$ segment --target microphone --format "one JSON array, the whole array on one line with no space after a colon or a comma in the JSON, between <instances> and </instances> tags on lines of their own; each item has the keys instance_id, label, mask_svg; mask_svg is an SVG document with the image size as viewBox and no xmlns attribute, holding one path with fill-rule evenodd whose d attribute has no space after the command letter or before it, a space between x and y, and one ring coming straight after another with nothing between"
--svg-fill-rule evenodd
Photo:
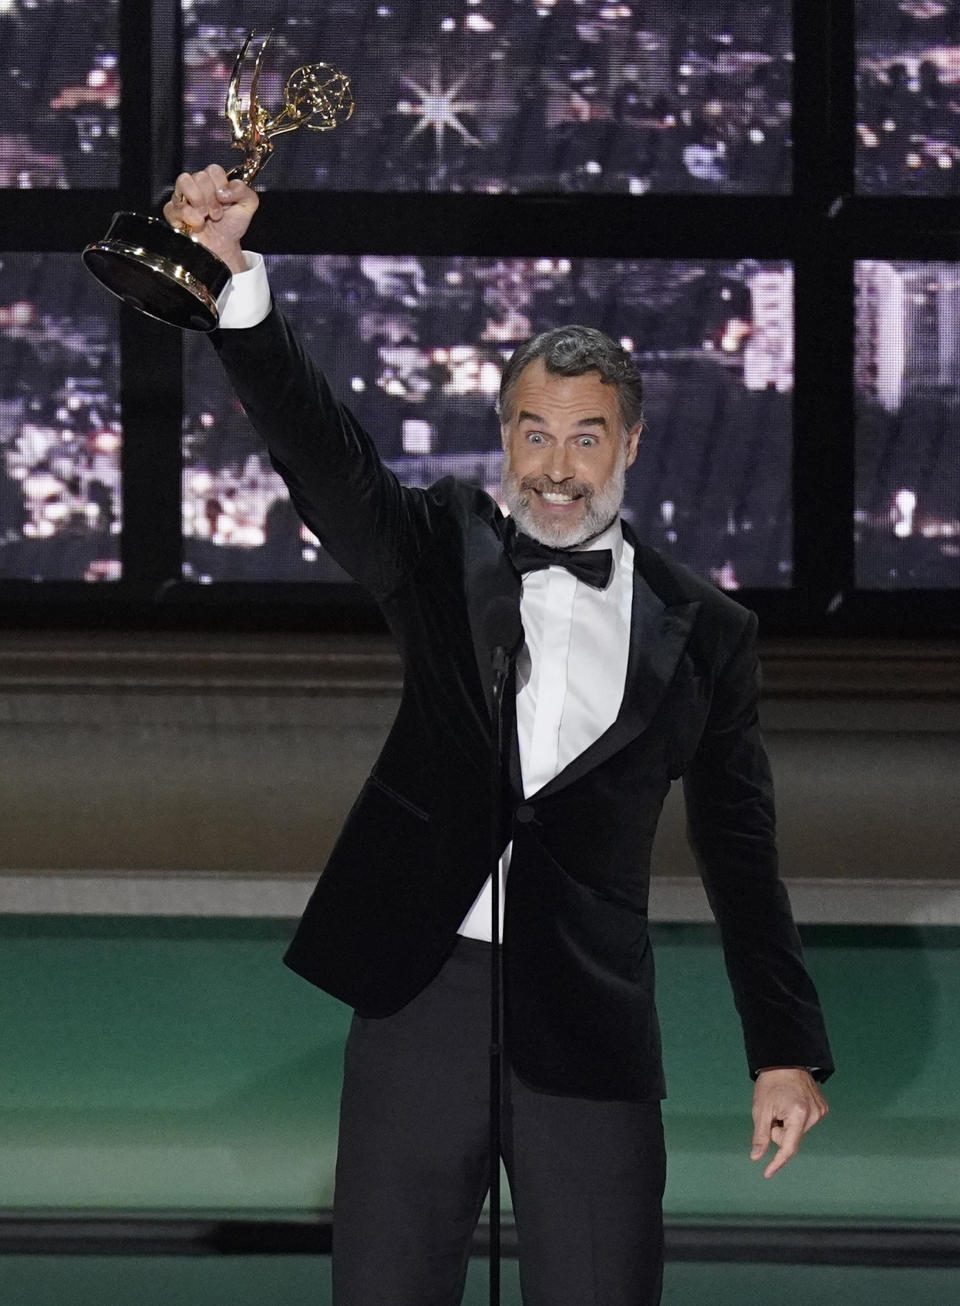
<instances>
[{"instance_id":1,"label":"microphone","mask_svg":"<svg viewBox=\"0 0 960 1306\"><path fill-rule=\"evenodd\" d=\"M483 614L481 626L485 645L490 651L491 661L495 675L495 690L501 687L511 662L519 650L523 637L518 604L505 595L497 595L488 604Z\"/></svg>"}]
</instances>

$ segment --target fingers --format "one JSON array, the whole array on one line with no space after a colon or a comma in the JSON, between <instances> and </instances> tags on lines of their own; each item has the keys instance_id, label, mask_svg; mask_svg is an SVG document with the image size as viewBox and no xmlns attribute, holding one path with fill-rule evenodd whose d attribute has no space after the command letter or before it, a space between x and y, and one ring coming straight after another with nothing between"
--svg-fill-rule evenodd
<instances>
[{"instance_id":1,"label":"fingers","mask_svg":"<svg viewBox=\"0 0 960 1306\"><path fill-rule=\"evenodd\" d=\"M795 1113L785 1120L774 1119L771 1123L768 1134L768 1140L773 1143L777 1150L763 1172L765 1178L770 1178L788 1162L797 1152L804 1134L809 1127L805 1115L798 1109ZM767 1151L767 1144L762 1145L758 1153L755 1144L750 1155L756 1160Z\"/></svg>"},{"instance_id":2,"label":"fingers","mask_svg":"<svg viewBox=\"0 0 960 1306\"><path fill-rule=\"evenodd\" d=\"M224 206L237 205L247 208L252 212L259 205L259 198L253 189L238 178L228 181L225 173L222 185L218 184L218 197Z\"/></svg>"},{"instance_id":3,"label":"fingers","mask_svg":"<svg viewBox=\"0 0 960 1306\"><path fill-rule=\"evenodd\" d=\"M172 199L164 207L164 216L180 230L187 229L192 232L201 231L208 220L217 221L222 217L223 207L217 190L226 184L225 175L222 168L213 165L208 169L195 173L182 173L177 178ZM222 179L213 176L214 170L221 175Z\"/></svg>"},{"instance_id":4,"label":"fingers","mask_svg":"<svg viewBox=\"0 0 960 1306\"><path fill-rule=\"evenodd\" d=\"M215 189L219 190L228 186L228 179L227 174L223 167L217 164L211 164L205 171L205 176L209 178Z\"/></svg>"},{"instance_id":5,"label":"fingers","mask_svg":"<svg viewBox=\"0 0 960 1306\"><path fill-rule=\"evenodd\" d=\"M755 1161L761 1159L773 1140L773 1129L781 1125L781 1121L770 1119L761 1120L754 1111L754 1128L750 1153L750 1160Z\"/></svg>"},{"instance_id":6,"label":"fingers","mask_svg":"<svg viewBox=\"0 0 960 1306\"><path fill-rule=\"evenodd\" d=\"M249 221L259 202L255 192L238 178L228 182L227 172L219 165L214 164L201 171L193 173L182 172L176 179L173 196L163 207L163 214L168 223L185 234L196 234L202 231L208 222L219 223L229 207L241 208Z\"/></svg>"}]
</instances>

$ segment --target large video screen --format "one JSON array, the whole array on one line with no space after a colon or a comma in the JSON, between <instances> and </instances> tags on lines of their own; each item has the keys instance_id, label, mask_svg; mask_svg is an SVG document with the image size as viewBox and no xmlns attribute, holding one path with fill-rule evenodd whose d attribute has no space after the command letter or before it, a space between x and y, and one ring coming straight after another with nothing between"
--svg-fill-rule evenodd
<instances>
[{"instance_id":1,"label":"large video screen","mask_svg":"<svg viewBox=\"0 0 960 1306\"><path fill-rule=\"evenodd\" d=\"M118 312L75 255L0 253L0 579L96 581L118 579L121 508Z\"/></svg>"},{"instance_id":2,"label":"large video screen","mask_svg":"<svg viewBox=\"0 0 960 1306\"><path fill-rule=\"evenodd\" d=\"M232 0L183 0L185 80L185 154L189 170L230 162L223 108L232 63L249 25L275 34L265 56L260 85L262 105L273 117L284 107L284 79L299 65L324 61L345 71L352 81L357 106L351 122L325 135L303 129L282 139L261 183L267 187L358 191L567 192L780 194L791 189L792 4L787 0L655 0L625 5L596 0L349 0L322 5L312 0L269 0L252 8Z\"/></svg>"},{"instance_id":3,"label":"large video screen","mask_svg":"<svg viewBox=\"0 0 960 1306\"><path fill-rule=\"evenodd\" d=\"M517 343L532 333L575 320L599 327L630 349L645 375L647 431L628 481L625 513L641 537L728 589L790 586L793 351L793 272L785 262L454 258L369 255L268 258L274 299L300 331L336 390L371 432L385 460L404 484L425 485L451 473L500 497L500 433L493 407L503 363ZM344 575L299 521L205 340L188 340L183 485L185 576L197 582L229 580L345 580Z\"/></svg>"},{"instance_id":4,"label":"large video screen","mask_svg":"<svg viewBox=\"0 0 960 1306\"><path fill-rule=\"evenodd\" d=\"M960 7L952 0L857 0L857 189L863 194L918 195L951 195L960 191Z\"/></svg>"},{"instance_id":5,"label":"large video screen","mask_svg":"<svg viewBox=\"0 0 960 1306\"><path fill-rule=\"evenodd\" d=\"M960 588L960 263L863 261L856 265L856 374L857 410L856 561L858 586L869 589Z\"/></svg>"},{"instance_id":6,"label":"large video screen","mask_svg":"<svg viewBox=\"0 0 960 1306\"><path fill-rule=\"evenodd\" d=\"M118 184L120 107L118 0L8 0L0 5L0 75L3 81L0 115L0 187L26 189L110 188Z\"/></svg>"}]
</instances>

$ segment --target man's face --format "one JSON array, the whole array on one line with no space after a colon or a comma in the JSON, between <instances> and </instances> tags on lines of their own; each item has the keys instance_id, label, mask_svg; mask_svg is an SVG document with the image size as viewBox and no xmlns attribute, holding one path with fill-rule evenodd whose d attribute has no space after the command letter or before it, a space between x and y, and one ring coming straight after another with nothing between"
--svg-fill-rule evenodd
<instances>
[{"instance_id":1,"label":"man's face","mask_svg":"<svg viewBox=\"0 0 960 1306\"><path fill-rule=\"evenodd\" d=\"M625 471L635 460L641 425L624 436L616 387L602 381L597 371L569 378L548 373L540 358L527 365L516 380L507 417L501 428L505 455L503 486L505 501L519 528L533 538L552 547L576 547L605 529L618 513L623 499Z\"/></svg>"}]
</instances>

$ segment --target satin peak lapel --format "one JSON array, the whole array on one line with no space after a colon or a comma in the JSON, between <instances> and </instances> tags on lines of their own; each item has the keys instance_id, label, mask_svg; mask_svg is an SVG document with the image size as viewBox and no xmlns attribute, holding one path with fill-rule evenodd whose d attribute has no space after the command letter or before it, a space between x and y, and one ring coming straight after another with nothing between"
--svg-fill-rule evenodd
<instances>
[{"instance_id":1,"label":"satin peak lapel","mask_svg":"<svg viewBox=\"0 0 960 1306\"><path fill-rule=\"evenodd\" d=\"M635 560L630 642L623 702L616 720L596 741L575 758L552 780L531 798L548 796L581 778L617 752L648 728L657 711L689 639L700 604L699 600L667 606L643 577Z\"/></svg>"}]
</instances>

